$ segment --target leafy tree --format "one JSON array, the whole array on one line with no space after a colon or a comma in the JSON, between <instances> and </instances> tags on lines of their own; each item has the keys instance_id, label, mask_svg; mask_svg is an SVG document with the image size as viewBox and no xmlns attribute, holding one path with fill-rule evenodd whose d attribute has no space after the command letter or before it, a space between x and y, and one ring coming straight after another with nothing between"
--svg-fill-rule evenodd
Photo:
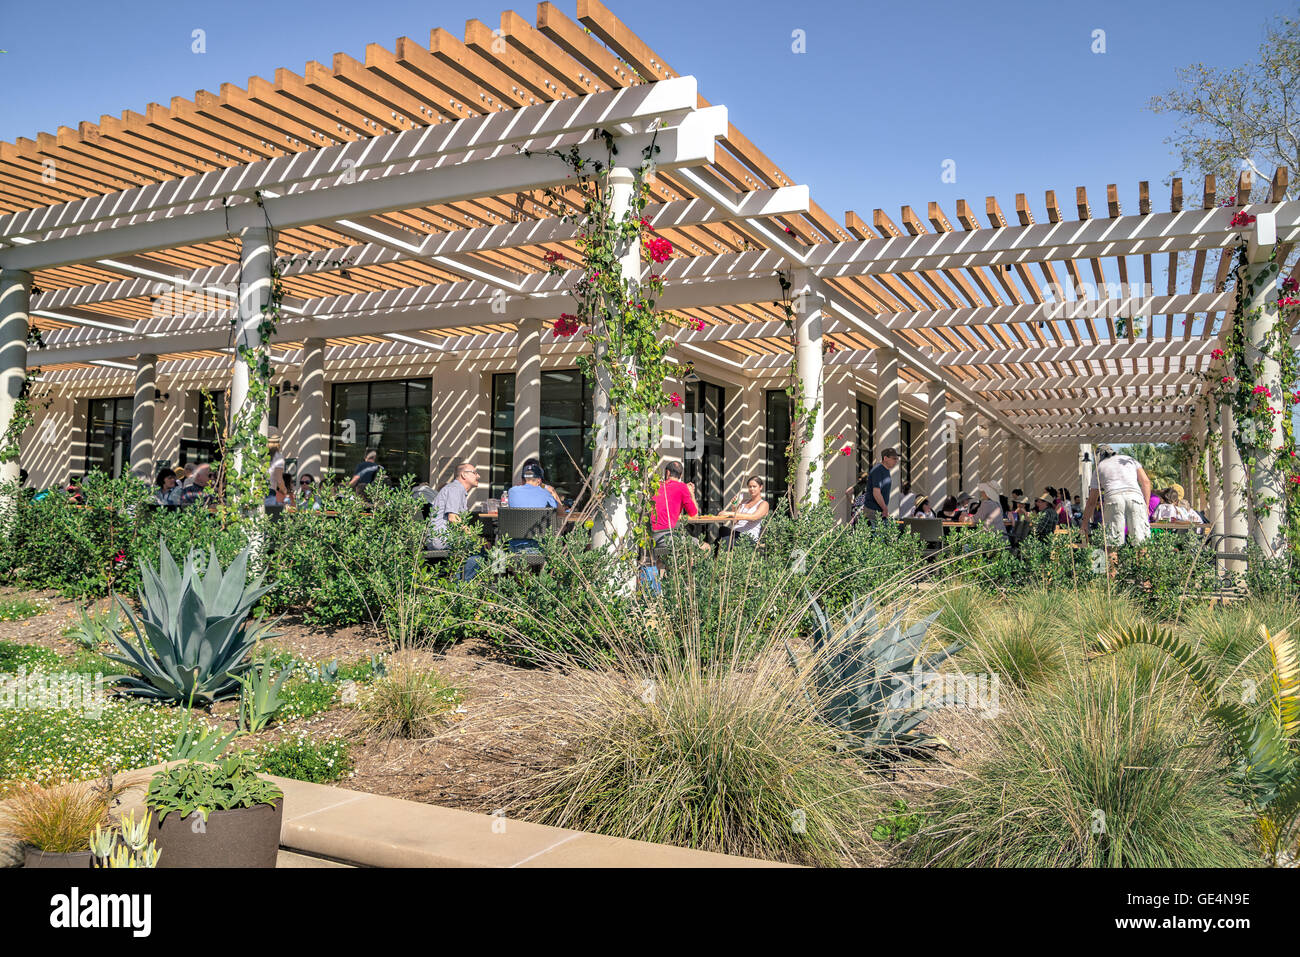
<instances>
[{"instance_id":1,"label":"leafy tree","mask_svg":"<svg viewBox=\"0 0 1300 957\"><path fill-rule=\"evenodd\" d=\"M1266 25L1257 61L1222 72L1200 62L1177 70L1178 87L1151 99L1149 108L1157 114L1173 113L1180 123L1174 135L1167 140L1179 150L1183 169L1215 174L1221 194L1233 190L1240 170L1249 169L1254 173L1256 185L1269 182L1278 166L1300 171L1300 19L1279 17ZM1295 198L1295 185L1291 185L1286 198Z\"/></svg>"},{"instance_id":2,"label":"leafy tree","mask_svg":"<svg viewBox=\"0 0 1300 957\"><path fill-rule=\"evenodd\" d=\"M1138 443L1127 446L1124 451L1139 462L1151 480L1153 489L1163 489L1175 483L1181 483L1181 451L1177 445L1164 443L1158 444Z\"/></svg>"}]
</instances>

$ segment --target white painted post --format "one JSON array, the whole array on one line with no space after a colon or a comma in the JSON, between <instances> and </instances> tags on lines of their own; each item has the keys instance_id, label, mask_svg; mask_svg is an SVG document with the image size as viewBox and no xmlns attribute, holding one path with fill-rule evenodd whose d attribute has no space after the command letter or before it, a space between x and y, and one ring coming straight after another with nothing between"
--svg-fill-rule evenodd
<instances>
[{"instance_id":1,"label":"white painted post","mask_svg":"<svg viewBox=\"0 0 1300 957\"><path fill-rule=\"evenodd\" d=\"M32 278L30 273L16 270L5 270L0 273L0 437L7 433L26 380L28 326ZM20 475L19 459L0 464L0 482L17 482Z\"/></svg>"},{"instance_id":2,"label":"white painted post","mask_svg":"<svg viewBox=\"0 0 1300 957\"><path fill-rule=\"evenodd\" d=\"M157 356L148 354L138 354L136 361L136 372L131 434L130 467L132 472L146 482L152 482L154 466L155 414L155 404Z\"/></svg>"},{"instance_id":3,"label":"white painted post","mask_svg":"<svg viewBox=\"0 0 1300 957\"><path fill-rule=\"evenodd\" d=\"M263 321L263 307L269 302L272 285L272 248L267 227L249 227L242 230L240 252L242 271L242 286L239 292L239 316L235 339L236 347L256 348L260 344L259 324ZM244 361L236 357L231 381L230 422L236 423L248 399L250 369ZM265 412L261 418L259 429L264 436L269 434L268 422ZM232 466L237 472L241 467L238 455Z\"/></svg>"},{"instance_id":4,"label":"white painted post","mask_svg":"<svg viewBox=\"0 0 1300 957\"><path fill-rule=\"evenodd\" d=\"M1245 537L1248 531L1246 489L1247 479L1234 435L1235 417L1230 404L1224 403L1220 410L1220 425L1222 432L1222 484L1223 500L1224 552L1243 552L1246 545ZM1240 560L1230 560L1225 563L1225 572L1239 574L1245 571L1245 562Z\"/></svg>"},{"instance_id":5,"label":"white painted post","mask_svg":"<svg viewBox=\"0 0 1300 957\"><path fill-rule=\"evenodd\" d=\"M1255 221L1253 235L1248 243L1244 282L1239 288L1244 292L1253 285L1254 292L1245 303L1247 351L1246 361L1257 384L1269 388L1268 406L1275 411L1268 416L1268 431L1259 428L1250 443L1254 447L1255 461L1250 476L1250 527L1253 540L1267 559L1284 553L1283 533L1285 510L1285 491L1281 474L1277 467L1277 457L1283 443L1283 411L1289 409L1289 400L1282 392L1279 361L1264 351L1279 320L1275 283L1278 266L1271 260L1276 240L1275 213L1260 213Z\"/></svg>"},{"instance_id":6,"label":"white painted post","mask_svg":"<svg viewBox=\"0 0 1300 957\"><path fill-rule=\"evenodd\" d=\"M922 487L925 494L929 495L936 509L948 492L948 453L956 434L954 426L947 414L947 392L940 383L931 383L927 410L926 447L926 465Z\"/></svg>"},{"instance_id":7,"label":"white painted post","mask_svg":"<svg viewBox=\"0 0 1300 957\"><path fill-rule=\"evenodd\" d=\"M593 451L593 481L599 489L612 467L617 447L618 425L612 420L610 395L613 381L603 367L610 359L605 343L597 343L595 348L596 368L596 386L593 406L597 433L605 426L606 441L598 440ZM592 541L597 548L618 549L627 539L629 530L628 501L623 495L603 498L595 516ZM620 224L630 208L635 184L635 173L628 167L613 167L608 176L611 220ZM620 250L619 261L623 280L639 284L641 272L641 241L638 233ZM618 361L633 363L633 357L616 357Z\"/></svg>"},{"instance_id":8,"label":"white painted post","mask_svg":"<svg viewBox=\"0 0 1300 957\"><path fill-rule=\"evenodd\" d=\"M324 367L325 339L311 338L303 341L301 376L298 398L300 421L297 475L310 474L319 482L323 476L327 451L327 426L325 416L325 372Z\"/></svg>"},{"instance_id":9,"label":"white painted post","mask_svg":"<svg viewBox=\"0 0 1300 957\"><path fill-rule=\"evenodd\" d=\"M520 320L517 336L516 372L514 398L513 478L518 478L526 459L540 457L541 401L541 345L543 326L541 318L525 318Z\"/></svg>"},{"instance_id":10,"label":"white painted post","mask_svg":"<svg viewBox=\"0 0 1300 957\"><path fill-rule=\"evenodd\" d=\"M965 444L964 461L965 466L962 482L963 490L974 494L975 486L986 479L984 464L987 452L985 447L986 429L983 422L983 417L972 407L968 407L967 418L965 425Z\"/></svg>"},{"instance_id":11,"label":"white painted post","mask_svg":"<svg viewBox=\"0 0 1300 957\"><path fill-rule=\"evenodd\" d=\"M803 507L819 501L824 483L825 409L824 396L822 326L824 301L816 291L811 274L802 269L796 271L793 291L796 334L796 374L803 390L803 401L813 424L807 440L799 449L799 460L795 479L795 500ZM800 423L792 423L792 427L799 428Z\"/></svg>"},{"instance_id":12,"label":"white painted post","mask_svg":"<svg viewBox=\"0 0 1300 957\"><path fill-rule=\"evenodd\" d=\"M901 452L901 426L900 361L897 349L881 348L875 351L876 369L877 399L875 413L875 462L880 462L884 449L893 448ZM888 512L901 493L901 457L899 463L891 472L892 488L891 501L886 503Z\"/></svg>"}]
</instances>

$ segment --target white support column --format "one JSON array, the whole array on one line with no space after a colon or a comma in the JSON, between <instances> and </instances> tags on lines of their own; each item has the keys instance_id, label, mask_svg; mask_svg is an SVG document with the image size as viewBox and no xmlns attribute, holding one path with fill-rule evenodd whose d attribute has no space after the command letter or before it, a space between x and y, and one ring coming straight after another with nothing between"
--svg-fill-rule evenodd
<instances>
[{"instance_id":1,"label":"white support column","mask_svg":"<svg viewBox=\"0 0 1300 957\"><path fill-rule=\"evenodd\" d=\"M146 482L152 482L155 457L154 453L156 421L155 414L155 394L157 390L157 356L148 354L139 354L136 359L136 373L132 420L130 458L130 468L132 472Z\"/></svg>"},{"instance_id":2,"label":"white support column","mask_svg":"<svg viewBox=\"0 0 1300 957\"><path fill-rule=\"evenodd\" d=\"M964 473L962 477L962 489L974 495L975 486L986 479L985 460L987 455L986 440L986 428L981 415L972 407L968 407L966 427L964 431L965 440L964 451Z\"/></svg>"},{"instance_id":3,"label":"white support column","mask_svg":"<svg viewBox=\"0 0 1300 957\"><path fill-rule=\"evenodd\" d=\"M1213 535L1216 541L1220 541L1225 532L1225 496L1224 492L1221 425L1221 415L1212 416L1206 414L1207 428L1204 439L1205 444L1201 454L1206 475L1205 502L1204 510L1211 526ZM1220 561L1219 569L1222 574L1223 567Z\"/></svg>"},{"instance_id":4,"label":"white support column","mask_svg":"<svg viewBox=\"0 0 1300 957\"><path fill-rule=\"evenodd\" d=\"M1006 453L1005 444L1005 434L990 421L987 426L988 439L986 443L988 450L988 455L984 470L987 475L981 480L990 483L996 492L1005 494Z\"/></svg>"},{"instance_id":5,"label":"white support column","mask_svg":"<svg viewBox=\"0 0 1300 957\"><path fill-rule=\"evenodd\" d=\"M301 378L298 400L301 423L297 470L299 475L310 474L318 481L322 478L328 450L325 411L325 380L324 369L325 339L312 338L304 340L302 357Z\"/></svg>"},{"instance_id":6,"label":"white support column","mask_svg":"<svg viewBox=\"0 0 1300 957\"><path fill-rule=\"evenodd\" d=\"M1205 442L1206 428L1205 410L1198 400L1194 408L1191 435L1193 443L1197 443L1197 453L1189 458L1189 481L1187 487L1189 501L1193 508L1204 510L1206 497L1205 478L1205 460L1203 443Z\"/></svg>"},{"instance_id":7,"label":"white support column","mask_svg":"<svg viewBox=\"0 0 1300 957\"><path fill-rule=\"evenodd\" d=\"M895 349L882 348L875 351L877 395L875 414L875 462L880 462L884 450L891 448L901 451L901 400L899 384L900 368L899 354ZM901 490L901 459L891 475L893 493L887 506L891 507Z\"/></svg>"},{"instance_id":8,"label":"white support column","mask_svg":"<svg viewBox=\"0 0 1300 957\"><path fill-rule=\"evenodd\" d=\"M525 318L520 320L517 336L516 373L514 399L514 424L513 477L518 477L526 459L540 457L541 423L541 347L543 324L541 318Z\"/></svg>"},{"instance_id":9,"label":"white support column","mask_svg":"<svg viewBox=\"0 0 1300 957\"><path fill-rule=\"evenodd\" d=\"M273 252L267 227L247 227L241 233L241 246L240 250L242 281L239 297L239 322L235 336L236 350L240 346L254 348L260 345L259 326L263 319L263 307L270 301ZM248 399L250 380L249 366L236 355L231 385L230 418L232 425L237 422ZM263 414L258 428L264 436L269 433L267 416ZM238 471L240 464L237 460L234 465Z\"/></svg>"},{"instance_id":10,"label":"white support column","mask_svg":"<svg viewBox=\"0 0 1300 957\"><path fill-rule=\"evenodd\" d=\"M1247 478L1234 436L1235 417L1230 404L1225 403L1220 410L1222 468L1223 522L1225 539L1223 550L1229 552L1242 552L1247 547L1245 537L1248 533L1246 486ZM1240 573L1245 571L1245 563L1238 559L1225 562L1225 570L1230 573Z\"/></svg>"},{"instance_id":11,"label":"white support column","mask_svg":"<svg viewBox=\"0 0 1300 957\"><path fill-rule=\"evenodd\" d=\"M612 421L610 392L613 382L603 367L611 358L604 342L595 345L596 373L596 386L593 404L594 417L598 438L593 453L592 480L598 493L613 465L617 449L618 424ZM595 518L592 542L596 548L618 548L627 538L629 530L628 503L624 497L604 497ZM635 175L632 169L620 166L610 169L608 180L611 222L620 223L630 208L635 186ZM618 251L622 279L633 284L639 284L641 272L641 241L638 233ZM631 357L614 357L629 363Z\"/></svg>"},{"instance_id":12,"label":"white support column","mask_svg":"<svg viewBox=\"0 0 1300 957\"><path fill-rule=\"evenodd\" d=\"M0 441L7 432L13 419L26 380L28 326L32 277L25 271L5 270L0 273ZM18 482L21 468L17 457L11 461L0 463L0 482Z\"/></svg>"},{"instance_id":13,"label":"white support column","mask_svg":"<svg viewBox=\"0 0 1300 957\"><path fill-rule=\"evenodd\" d=\"M1081 502L1086 506L1096 464L1093 455L1092 445L1088 443L1082 443L1079 448L1079 478L1081 494Z\"/></svg>"},{"instance_id":14,"label":"white support column","mask_svg":"<svg viewBox=\"0 0 1300 957\"><path fill-rule=\"evenodd\" d=\"M831 452L825 464L826 491L834 497L830 503L837 517L843 520L848 519L856 476L857 437L856 432L856 405L853 393L853 376L848 370L831 365L825 372L823 391L824 412L821 417ZM850 452L847 456L842 453L847 446Z\"/></svg>"},{"instance_id":15,"label":"white support column","mask_svg":"<svg viewBox=\"0 0 1300 957\"><path fill-rule=\"evenodd\" d=\"M1289 410L1289 398L1283 395L1279 362L1267 352L1268 343L1279 320L1275 283L1278 266L1272 259L1276 236L1274 213L1260 213L1254 225L1254 233L1248 245L1244 281L1239 287L1244 295L1251 290L1245 304L1247 349L1246 360L1256 383L1269 389L1268 408L1275 410L1268 415L1268 430L1257 429L1252 441L1256 454L1250 477L1250 527L1253 540L1266 558L1283 554L1283 532L1285 513L1285 492L1282 475L1277 468L1277 457L1283 443L1284 429L1283 415Z\"/></svg>"},{"instance_id":16,"label":"white support column","mask_svg":"<svg viewBox=\"0 0 1300 957\"><path fill-rule=\"evenodd\" d=\"M940 383L930 383L927 413L927 424L925 438L925 466L921 485L923 493L929 496L936 509L948 492L948 455L957 431L947 413L947 392Z\"/></svg>"},{"instance_id":17,"label":"white support column","mask_svg":"<svg viewBox=\"0 0 1300 957\"><path fill-rule=\"evenodd\" d=\"M802 506L814 503L820 498L825 478L823 456L825 441L826 412L824 400L822 331L824 302L815 290L811 275L805 270L796 270L794 292L796 344L796 373L803 390L803 402L812 420L812 426L806 442L800 446L795 485L795 501ZM792 428L799 429L800 425L792 422Z\"/></svg>"}]
</instances>

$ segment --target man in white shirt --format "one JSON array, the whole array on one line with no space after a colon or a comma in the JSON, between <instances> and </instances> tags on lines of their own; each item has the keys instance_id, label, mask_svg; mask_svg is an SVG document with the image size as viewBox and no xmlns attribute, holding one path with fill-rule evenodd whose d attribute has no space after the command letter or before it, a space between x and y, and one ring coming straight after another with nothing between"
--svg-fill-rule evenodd
<instances>
[{"instance_id":1,"label":"man in white shirt","mask_svg":"<svg viewBox=\"0 0 1300 957\"><path fill-rule=\"evenodd\" d=\"M1089 524L1100 500L1107 543L1113 546L1124 545L1126 534L1132 544L1142 544L1149 536L1149 501L1151 494L1151 482L1140 463L1130 456L1117 453L1112 446L1104 444L1097 447L1097 460L1082 523L1086 537Z\"/></svg>"}]
</instances>

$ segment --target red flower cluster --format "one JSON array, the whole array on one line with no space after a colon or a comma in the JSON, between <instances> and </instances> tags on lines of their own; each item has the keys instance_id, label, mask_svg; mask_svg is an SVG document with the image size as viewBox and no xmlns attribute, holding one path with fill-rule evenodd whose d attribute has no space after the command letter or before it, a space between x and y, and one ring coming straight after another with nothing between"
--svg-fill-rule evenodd
<instances>
[{"instance_id":1,"label":"red flower cluster","mask_svg":"<svg viewBox=\"0 0 1300 957\"><path fill-rule=\"evenodd\" d=\"M1270 391L1268 387L1264 385L1257 385L1252 389L1252 394L1259 395L1271 395Z\"/></svg>"},{"instance_id":2,"label":"red flower cluster","mask_svg":"<svg viewBox=\"0 0 1300 957\"><path fill-rule=\"evenodd\" d=\"M579 331L580 327L576 316L566 313L562 313L560 317L554 322L553 327L554 333L557 338L566 338L575 334Z\"/></svg>"},{"instance_id":3,"label":"red flower cluster","mask_svg":"<svg viewBox=\"0 0 1300 957\"><path fill-rule=\"evenodd\" d=\"M561 253L557 251L547 251L544 256L544 261L549 265L555 265L566 260L565 256Z\"/></svg>"},{"instance_id":4,"label":"red flower cluster","mask_svg":"<svg viewBox=\"0 0 1300 957\"><path fill-rule=\"evenodd\" d=\"M697 319L692 322L692 328L696 331L702 331L705 327L705 322L701 319Z\"/></svg>"},{"instance_id":5,"label":"red flower cluster","mask_svg":"<svg viewBox=\"0 0 1300 957\"><path fill-rule=\"evenodd\" d=\"M633 462L629 464L629 469L636 473L639 473L639 463Z\"/></svg>"},{"instance_id":6,"label":"red flower cluster","mask_svg":"<svg viewBox=\"0 0 1300 957\"><path fill-rule=\"evenodd\" d=\"M1293 277L1288 277L1283 281L1282 286L1283 290L1287 292L1293 292L1300 291L1300 281Z\"/></svg>"},{"instance_id":7,"label":"red flower cluster","mask_svg":"<svg viewBox=\"0 0 1300 957\"><path fill-rule=\"evenodd\" d=\"M673 244L668 240L657 236L645 242L645 247L652 260L657 263L662 263L667 261L671 258L673 251Z\"/></svg>"},{"instance_id":8,"label":"red flower cluster","mask_svg":"<svg viewBox=\"0 0 1300 957\"><path fill-rule=\"evenodd\" d=\"M669 397L670 403L675 407L680 407L684 401L682 397L678 392L673 392Z\"/></svg>"},{"instance_id":9,"label":"red flower cluster","mask_svg":"<svg viewBox=\"0 0 1300 957\"><path fill-rule=\"evenodd\" d=\"M788 227L784 227L784 231L789 235L796 235L795 231L792 228L787 226Z\"/></svg>"},{"instance_id":10,"label":"red flower cluster","mask_svg":"<svg viewBox=\"0 0 1300 957\"><path fill-rule=\"evenodd\" d=\"M650 232L654 232L653 225L647 218L643 217L639 219L639 224L641 228Z\"/></svg>"},{"instance_id":11,"label":"red flower cluster","mask_svg":"<svg viewBox=\"0 0 1300 957\"><path fill-rule=\"evenodd\" d=\"M120 564L125 562L126 558L124 551L120 551L113 557L113 562L116 564Z\"/></svg>"},{"instance_id":12,"label":"red flower cluster","mask_svg":"<svg viewBox=\"0 0 1300 957\"><path fill-rule=\"evenodd\" d=\"M1256 217L1243 211L1239 211L1234 216L1230 224L1233 227L1241 227L1250 225L1256 221Z\"/></svg>"},{"instance_id":13,"label":"red flower cluster","mask_svg":"<svg viewBox=\"0 0 1300 957\"><path fill-rule=\"evenodd\" d=\"M845 445L842 450L842 455L847 456L851 454L852 449L851 445Z\"/></svg>"},{"instance_id":14,"label":"red flower cluster","mask_svg":"<svg viewBox=\"0 0 1300 957\"><path fill-rule=\"evenodd\" d=\"M824 352L828 354L835 352L837 348L836 344L832 341L828 341L825 347Z\"/></svg>"},{"instance_id":15,"label":"red flower cluster","mask_svg":"<svg viewBox=\"0 0 1300 957\"><path fill-rule=\"evenodd\" d=\"M1300 305L1300 299L1288 296L1284 296L1277 300L1277 306L1282 307Z\"/></svg>"},{"instance_id":16,"label":"red flower cluster","mask_svg":"<svg viewBox=\"0 0 1300 957\"><path fill-rule=\"evenodd\" d=\"M1225 354L1224 350L1217 348L1211 351L1211 358L1215 360L1222 358Z\"/></svg>"},{"instance_id":17,"label":"red flower cluster","mask_svg":"<svg viewBox=\"0 0 1300 957\"><path fill-rule=\"evenodd\" d=\"M1221 380L1222 383L1227 384L1233 382L1233 377L1229 376L1224 376Z\"/></svg>"}]
</instances>

